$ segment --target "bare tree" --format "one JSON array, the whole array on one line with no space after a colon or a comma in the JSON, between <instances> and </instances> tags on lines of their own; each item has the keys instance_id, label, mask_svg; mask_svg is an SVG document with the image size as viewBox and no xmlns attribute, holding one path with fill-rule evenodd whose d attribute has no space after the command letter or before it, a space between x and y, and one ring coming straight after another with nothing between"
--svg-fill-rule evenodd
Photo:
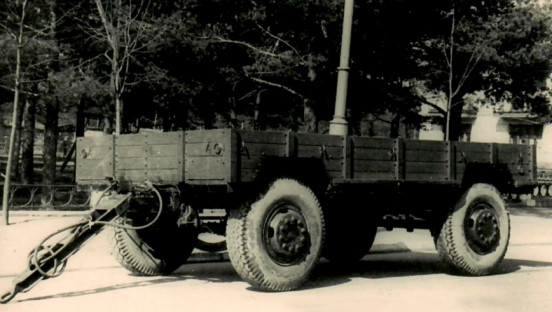
<instances>
[{"instance_id":1,"label":"bare tree","mask_svg":"<svg viewBox=\"0 0 552 312\"><path fill-rule=\"evenodd\" d=\"M151 26L142 19L148 13L149 9L150 1L146 0L141 0L137 5L130 2L124 5L122 0L114 0L110 11L106 10L101 0L94 0L103 26L104 33L95 31L96 36L104 40L108 43L111 54L105 53L105 56L111 64L110 83L112 96L115 103L115 133L120 135L124 106L122 96L125 90L125 87L129 85L128 76L132 55L145 49L148 43L144 42L146 30Z\"/></svg>"},{"instance_id":2,"label":"bare tree","mask_svg":"<svg viewBox=\"0 0 552 312\"><path fill-rule=\"evenodd\" d=\"M16 55L14 85L13 111L12 118L12 126L8 150L8 160L4 179L3 198L2 206L3 218L3 225L9 225L8 206L9 194L11 178L11 174L14 150L16 125L18 118L18 111L20 91L21 75L21 53L24 43L23 39L27 5L27 0L23 0L20 7L20 17L18 25L18 31L15 35L17 44L16 47Z\"/></svg>"}]
</instances>

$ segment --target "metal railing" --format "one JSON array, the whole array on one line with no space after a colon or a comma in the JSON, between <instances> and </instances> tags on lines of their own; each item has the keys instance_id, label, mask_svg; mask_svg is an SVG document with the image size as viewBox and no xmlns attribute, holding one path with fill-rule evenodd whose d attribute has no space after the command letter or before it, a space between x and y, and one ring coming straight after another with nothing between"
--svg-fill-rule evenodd
<instances>
[{"instance_id":1,"label":"metal railing","mask_svg":"<svg viewBox=\"0 0 552 312\"><path fill-rule=\"evenodd\" d=\"M40 209L53 210L85 210L90 208L90 199L89 192L84 190L79 189L76 185L69 184L65 185L23 184L11 184L8 205L9 210L36 210Z\"/></svg>"}]
</instances>

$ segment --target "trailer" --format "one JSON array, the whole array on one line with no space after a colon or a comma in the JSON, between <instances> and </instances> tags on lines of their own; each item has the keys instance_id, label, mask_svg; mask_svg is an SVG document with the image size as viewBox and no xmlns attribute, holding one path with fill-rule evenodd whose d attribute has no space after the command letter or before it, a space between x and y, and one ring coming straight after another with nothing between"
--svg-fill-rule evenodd
<instances>
[{"instance_id":1,"label":"trailer","mask_svg":"<svg viewBox=\"0 0 552 312\"><path fill-rule=\"evenodd\" d=\"M357 261L369 252L379 227L430 230L441 258L454 273L476 276L490 274L498 267L506 253L510 234L510 220L502 194L529 194L537 184L536 151L534 146L488 143L444 142L347 136L344 118L352 1L346 1L342 52L335 115L329 135L288 132L221 129L82 137L77 140L76 180L78 185L91 191L93 200L90 215L74 226L66 228L68 234L53 244L46 244L50 236L31 253L28 269L15 279L12 289L0 298L0 303L9 302L18 292L28 290L39 281L60 275L67 259L90 238L106 226L112 227L116 258L127 270L140 275L158 275L169 274L184 264L194 248L210 244L197 238L207 232L225 236L225 243L216 245L226 247L233 267L242 278L256 288L268 291L284 291L298 289L306 280L322 256L339 266Z\"/></svg>"}]
</instances>

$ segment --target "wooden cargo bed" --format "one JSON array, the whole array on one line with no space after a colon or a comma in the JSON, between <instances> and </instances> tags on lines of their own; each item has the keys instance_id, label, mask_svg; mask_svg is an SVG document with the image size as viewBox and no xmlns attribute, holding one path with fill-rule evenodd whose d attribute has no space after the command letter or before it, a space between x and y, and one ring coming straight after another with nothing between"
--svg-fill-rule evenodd
<instances>
[{"instance_id":1,"label":"wooden cargo bed","mask_svg":"<svg viewBox=\"0 0 552 312\"><path fill-rule=\"evenodd\" d=\"M347 137L287 132L253 131L223 129L225 130L202 130L182 132L138 134L79 138L77 150L77 183L99 183L107 177L113 177L120 182L132 185L147 180L156 183L202 185L224 185L230 183L251 182L255 179L264 158L289 158L316 159L323 163L327 175L334 183L370 183L399 182L449 184L461 184L468 166L486 164L507 169L516 185L533 184L536 180L536 152L534 146L504 144L426 141L359 137L351 136Z\"/></svg>"}]
</instances>

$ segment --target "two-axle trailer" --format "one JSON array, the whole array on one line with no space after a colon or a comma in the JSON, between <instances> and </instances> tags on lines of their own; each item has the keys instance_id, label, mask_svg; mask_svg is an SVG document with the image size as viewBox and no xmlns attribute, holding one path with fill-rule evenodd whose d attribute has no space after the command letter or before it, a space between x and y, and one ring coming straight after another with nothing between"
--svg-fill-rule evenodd
<instances>
[{"instance_id":1,"label":"two-axle trailer","mask_svg":"<svg viewBox=\"0 0 552 312\"><path fill-rule=\"evenodd\" d=\"M445 142L307 134L290 132L241 131L227 129L78 138L76 182L82 187L102 191L95 199L91 217L79 227L71 228L69 238L52 246L39 247L31 258L29 270L15 281L13 290L2 298L6 302L16 293L32 286L40 279L51 277L79 244L73 243L108 224L116 228L113 237L117 259L124 267L137 274L151 275L168 274L184 264L194 248L198 246L198 234L208 231L225 236L229 256L232 264L241 277L255 287L274 292L299 288L322 256L337 264L357 261L369 252L378 227L431 230L440 257L457 273L472 275L484 275L493 272L504 257L509 239L509 218L502 194L529 193L536 184L535 146L486 143ZM223 211L214 220L212 211Z\"/></svg>"}]
</instances>

